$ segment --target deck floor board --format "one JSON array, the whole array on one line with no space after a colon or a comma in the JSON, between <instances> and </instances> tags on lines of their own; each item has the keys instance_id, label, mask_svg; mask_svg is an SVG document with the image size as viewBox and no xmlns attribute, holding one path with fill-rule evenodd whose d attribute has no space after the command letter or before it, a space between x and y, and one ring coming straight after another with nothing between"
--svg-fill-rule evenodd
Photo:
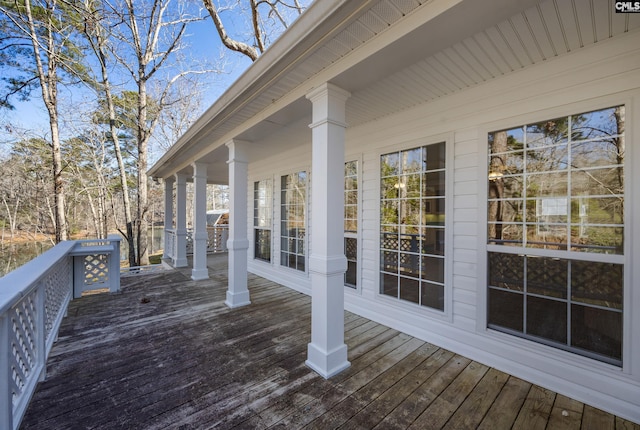
<instances>
[{"instance_id":1,"label":"deck floor board","mask_svg":"<svg viewBox=\"0 0 640 430\"><path fill-rule=\"evenodd\" d=\"M46 380L40 383L22 422L21 429L299 429L329 429L479 428L490 429L515 428L608 428L640 430L640 426L529 383L354 314L345 311L345 342L348 346L351 367L327 381L304 365L310 334L310 297L250 274L251 305L235 309L225 306L227 276L226 256L220 255L209 258L210 280L192 281L188 268L122 279L121 293L85 296L72 302L49 359Z\"/></svg>"}]
</instances>

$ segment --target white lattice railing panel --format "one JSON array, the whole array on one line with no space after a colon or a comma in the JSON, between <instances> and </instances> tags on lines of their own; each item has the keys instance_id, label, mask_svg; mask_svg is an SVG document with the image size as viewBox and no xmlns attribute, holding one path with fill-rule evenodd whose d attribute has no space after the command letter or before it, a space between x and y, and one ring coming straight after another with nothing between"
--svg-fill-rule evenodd
<instances>
[{"instance_id":1,"label":"white lattice railing panel","mask_svg":"<svg viewBox=\"0 0 640 430\"><path fill-rule=\"evenodd\" d=\"M193 242L194 244L193 237L193 229L188 229L186 235L186 253L189 254L193 254Z\"/></svg>"},{"instance_id":2,"label":"white lattice railing panel","mask_svg":"<svg viewBox=\"0 0 640 430\"><path fill-rule=\"evenodd\" d=\"M176 254L176 235L175 231L171 230L165 230L165 238L166 242L165 247L165 256L169 258L173 258Z\"/></svg>"},{"instance_id":3,"label":"white lattice railing panel","mask_svg":"<svg viewBox=\"0 0 640 430\"><path fill-rule=\"evenodd\" d=\"M23 298L11 309L9 314L10 328L10 378L12 397L14 401L23 394L23 391L35 369L38 351L37 344L38 331L36 302L37 298L37 291L35 288L32 292Z\"/></svg>"},{"instance_id":4,"label":"white lattice railing panel","mask_svg":"<svg viewBox=\"0 0 640 430\"><path fill-rule=\"evenodd\" d=\"M44 310L46 337L48 340L56 322L59 320L60 311L70 298L71 294L72 276L72 258L66 258L53 268L44 280L45 290L45 305Z\"/></svg>"},{"instance_id":5,"label":"white lattice railing panel","mask_svg":"<svg viewBox=\"0 0 640 430\"><path fill-rule=\"evenodd\" d=\"M228 239L228 225L217 225L213 227L207 227L207 253L227 252L227 248L226 243ZM193 249L194 244L193 237L193 229L187 229L186 240L186 254L193 254L194 250Z\"/></svg>"},{"instance_id":6,"label":"white lattice railing panel","mask_svg":"<svg viewBox=\"0 0 640 430\"><path fill-rule=\"evenodd\" d=\"M226 252L227 248L226 244L228 239L228 226L218 226L207 229L208 235L208 239L207 250L210 252Z\"/></svg>"},{"instance_id":7,"label":"white lattice railing panel","mask_svg":"<svg viewBox=\"0 0 640 430\"><path fill-rule=\"evenodd\" d=\"M85 285L92 285L105 283L109 282L109 254L91 254L84 257L84 281Z\"/></svg>"},{"instance_id":8,"label":"white lattice railing panel","mask_svg":"<svg viewBox=\"0 0 640 430\"><path fill-rule=\"evenodd\" d=\"M49 354L70 300L97 285L101 288L108 287L112 293L120 289L119 267L120 241L119 235L105 239L86 241L64 241L0 279L0 430L17 430L39 380L45 376L46 360Z\"/></svg>"}]
</instances>

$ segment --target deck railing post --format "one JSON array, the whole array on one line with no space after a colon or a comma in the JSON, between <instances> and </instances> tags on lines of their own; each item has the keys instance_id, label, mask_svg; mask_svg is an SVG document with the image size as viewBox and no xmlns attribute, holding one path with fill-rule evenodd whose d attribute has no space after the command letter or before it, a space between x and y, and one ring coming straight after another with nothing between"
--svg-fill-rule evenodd
<instances>
[{"instance_id":1,"label":"deck railing post","mask_svg":"<svg viewBox=\"0 0 640 430\"><path fill-rule=\"evenodd\" d=\"M84 287L84 255L78 256L73 256L73 298L81 298Z\"/></svg>"},{"instance_id":2,"label":"deck railing post","mask_svg":"<svg viewBox=\"0 0 640 430\"><path fill-rule=\"evenodd\" d=\"M107 237L109 239L113 249L109 259L110 264L109 271L109 289L110 293L114 293L120 291L120 245L121 237L118 235L111 235Z\"/></svg>"},{"instance_id":3,"label":"deck railing post","mask_svg":"<svg viewBox=\"0 0 640 430\"><path fill-rule=\"evenodd\" d=\"M9 322L8 313L0 314L0 345L4 346L0 350L0 429L13 429L13 398L10 380L11 376L11 358L10 360L11 349L9 343Z\"/></svg>"}]
</instances>

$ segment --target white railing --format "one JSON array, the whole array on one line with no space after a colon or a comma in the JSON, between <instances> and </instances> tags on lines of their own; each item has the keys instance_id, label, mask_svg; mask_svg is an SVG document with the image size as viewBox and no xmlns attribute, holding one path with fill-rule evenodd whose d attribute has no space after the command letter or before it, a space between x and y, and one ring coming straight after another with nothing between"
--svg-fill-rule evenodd
<instances>
[{"instance_id":1,"label":"white railing","mask_svg":"<svg viewBox=\"0 0 640 430\"><path fill-rule=\"evenodd\" d=\"M218 225L216 226L207 228L208 237L207 248L207 253L212 253L227 252L227 242L229 235L229 225Z\"/></svg>"},{"instance_id":2,"label":"white railing","mask_svg":"<svg viewBox=\"0 0 640 430\"><path fill-rule=\"evenodd\" d=\"M164 248L164 256L162 257L169 259L174 260L177 254L176 253L177 240L176 237L176 229L165 229L164 237L165 241Z\"/></svg>"},{"instance_id":3,"label":"white railing","mask_svg":"<svg viewBox=\"0 0 640 430\"><path fill-rule=\"evenodd\" d=\"M17 429L39 381L43 380L46 374L46 361L57 335L61 323L71 299L90 289L107 288L113 292L118 291L120 284L119 270L120 236L114 236L104 240L65 241L0 279L0 429Z\"/></svg>"},{"instance_id":4,"label":"white railing","mask_svg":"<svg viewBox=\"0 0 640 430\"><path fill-rule=\"evenodd\" d=\"M123 267L120 270L120 277L129 277L142 275L151 274L164 271L165 267L161 264L150 264L145 266Z\"/></svg>"},{"instance_id":5,"label":"white railing","mask_svg":"<svg viewBox=\"0 0 640 430\"><path fill-rule=\"evenodd\" d=\"M207 244L207 253L214 253L227 252L227 243L229 232L229 225L217 225L212 227L207 227L207 233L208 237ZM165 229L165 246L164 257L173 260L177 257L177 235L175 229ZM189 255L193 254L193 228L188 228L186 235L186 254Z\"/></svg>"}]
</instances>

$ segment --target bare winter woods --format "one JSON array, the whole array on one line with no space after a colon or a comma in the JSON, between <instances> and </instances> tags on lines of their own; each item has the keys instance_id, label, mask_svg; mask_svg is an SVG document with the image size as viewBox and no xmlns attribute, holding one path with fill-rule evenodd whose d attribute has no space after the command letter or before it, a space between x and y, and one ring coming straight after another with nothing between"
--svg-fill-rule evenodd
<instances>
[{"instance_id":1,"label":"bare winter woods","mask_svg":"<svg viewBox=\"0 0 640 430\"><path fill-rule=\"evenodd\" d=\"M232 73L256 60L266 47L308 6L309 0L114 0L0 0L0 229L8 236L26 232L50 237L56 243L78 233L99 238L117 230L128 243L130 265L148 264L148 229L151 223L162 223L162 189L147 177L148 164L174 143L229 81ZM27 102L43 106L44 126L14 108Z\"/></svg>"}]
</instances>

